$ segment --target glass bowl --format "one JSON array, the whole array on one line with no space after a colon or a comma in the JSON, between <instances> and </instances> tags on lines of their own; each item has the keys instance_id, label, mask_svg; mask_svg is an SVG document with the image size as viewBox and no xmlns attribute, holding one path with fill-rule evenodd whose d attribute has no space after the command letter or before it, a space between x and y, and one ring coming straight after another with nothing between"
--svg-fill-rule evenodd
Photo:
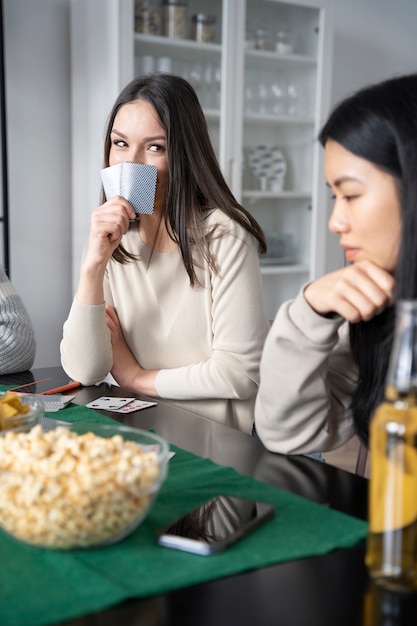
<instances>
[{"instance_id":1,"label":"glass bowl","mask_svg":"<svg viewBox=\"0 0 417 626\"><path fill-rule=\"evenodd\" d=\"M34 427L31 431L0 440L0 526L11 535L26 543L46 548L73 549L107 546L123 539L139 526L146 516L166 476L170 449L166 441L152 433L118 424L80 423L67 428L59 427L45 433L40 425ZM6 447L9 440L12 444L12 454Z\"/></svg>"},{"instance_id":2,"label":"glass bowl","mask_svg":"<svg viewBox=\"0 0 417 626\"><path fill-rule=\"evenodd\" d=\"M22 432L30 430L33 426L37 424L44 413L45 408L42 400L39 396L15 394L9 391L9 395L11 395L18 399L24 406L29 406L29 410L24 413L18 413L9 417L0 417L0 436L8 432ZM4 399L8 394L8 392L0 392L0 402L4 401Z\"/></svg>"}]
</instances>

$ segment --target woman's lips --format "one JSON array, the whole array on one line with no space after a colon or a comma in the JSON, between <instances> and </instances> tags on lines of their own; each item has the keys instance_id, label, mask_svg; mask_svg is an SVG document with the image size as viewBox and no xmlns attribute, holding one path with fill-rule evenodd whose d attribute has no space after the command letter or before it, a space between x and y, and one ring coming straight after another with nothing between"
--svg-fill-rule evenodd
<instances>
[{"instance_id":1,"label":"woman's lips","mask_svg":"<svg viewBox=\"0 0 417 626\"><path fill-rule=\"evenodd\" d=\"M348 261L353 261L357 255L359 251L359 249L355 248L345 248L345 256Z\"/></svg>"}]
</instances>

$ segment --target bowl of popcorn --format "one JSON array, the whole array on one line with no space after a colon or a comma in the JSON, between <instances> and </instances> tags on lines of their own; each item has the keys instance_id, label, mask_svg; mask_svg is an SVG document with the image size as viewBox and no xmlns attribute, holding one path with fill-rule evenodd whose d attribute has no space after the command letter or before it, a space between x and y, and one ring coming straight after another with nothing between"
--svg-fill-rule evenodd
<instances>
[{"instance_id":1,"label":"bowl of popcorn","mask_svg":"<svg viewBox=\"0 0 417 626\"><path fill-rule=\"evenodd\" d=\"M46 431L38 424L28 432L7 432L0 440L0 527L19 540L35 546L65 550L107 546L123 539L139 526L146 516L166 476L169 453L168 443L153 433L117 424L82 423Z\"/></svg>"},{"instance_id":2,"label":"bowl of popcorn","mask_svg":"<svg viewBox=\"0 0 417 626\"><path fill-rule=\"evenodd\" d=\"M44 413L44 404L42 400L39 396L29 395L21 395L8 391L6 392L0 392L0 436L9 431L14 432L28 431L36 424L37 424Z\"/></svg>"}]
</instances>

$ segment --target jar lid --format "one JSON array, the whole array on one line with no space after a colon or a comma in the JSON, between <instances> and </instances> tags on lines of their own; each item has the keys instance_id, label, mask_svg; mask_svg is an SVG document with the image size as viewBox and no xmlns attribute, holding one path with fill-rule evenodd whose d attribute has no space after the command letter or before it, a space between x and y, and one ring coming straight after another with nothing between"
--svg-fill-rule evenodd
<instances>
[{"instance_id":1,"label":"jar lid","mask_svg":"<svg viewBox=\"0 0 417 626\"><path fill-rule=\"evenodd\" d=\"M214 24L216 21L216 17L217 16L203 13L197 13L199 14L194 14L192 17L192 21L195 23Z\"/></svg>"}]
</instances>

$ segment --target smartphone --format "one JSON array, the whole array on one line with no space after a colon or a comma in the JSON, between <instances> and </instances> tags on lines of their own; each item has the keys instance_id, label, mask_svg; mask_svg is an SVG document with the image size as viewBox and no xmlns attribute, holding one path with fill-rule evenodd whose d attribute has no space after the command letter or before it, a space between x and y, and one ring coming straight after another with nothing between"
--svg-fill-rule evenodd
<instances>
[{"instance_id":1,"label":"smartphone","mask_svg":"<svg viewBox=\"0 0 417 626\"><path fill-rule=\"evenodd\" d=\"M163 546L177 549L201 555L211 555L222 551L247 535L263 523L273 517L275 510L272 504L236 497L220 495L205 502L195 509L189 512L158 530L156 536L157 543Z\"/></svg>"}]
</instances>

